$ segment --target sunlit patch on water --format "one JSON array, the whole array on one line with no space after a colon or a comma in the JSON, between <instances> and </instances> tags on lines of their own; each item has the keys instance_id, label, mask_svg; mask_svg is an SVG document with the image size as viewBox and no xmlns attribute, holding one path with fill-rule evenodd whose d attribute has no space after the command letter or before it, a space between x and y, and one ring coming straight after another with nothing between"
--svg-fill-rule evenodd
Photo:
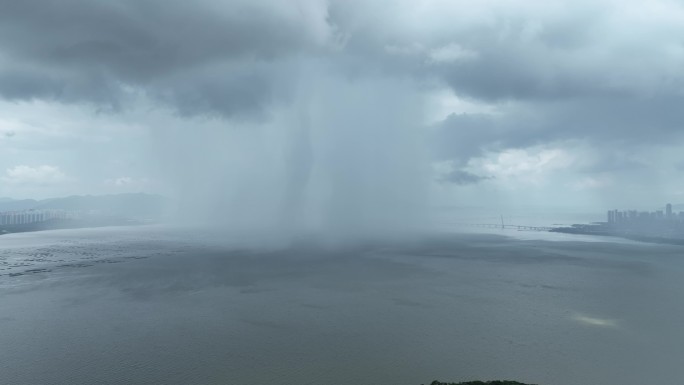
<instances>
[{"instance_id":1,"label":"sunlit patch on water","mask_svg":"<svg viewBox=\"0 0 684 385\"><path fill-rule=\"evenodd\" d=\"M615 320L605 318L591 317L585 315L579 314L573 315L573 320L585 325L591 326L611 328L614 328L618 326L617 321Z\"/></svg>"}]
</instances>

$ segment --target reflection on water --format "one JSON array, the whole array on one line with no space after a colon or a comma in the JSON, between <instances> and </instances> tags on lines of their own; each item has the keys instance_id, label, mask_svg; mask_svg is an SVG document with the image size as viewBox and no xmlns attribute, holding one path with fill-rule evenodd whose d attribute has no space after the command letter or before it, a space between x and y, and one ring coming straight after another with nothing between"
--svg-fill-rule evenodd
<instances>
[{"instance_id":1,"label":"reflection on water","mask_svg":"<svg viewBox=\"0 0 684 385\"><path fill-rule=\"evenodd\" d=\"M573 319L579 322L587 325L603 327L616 327L618 323L614 320L610 319L605 319L587 316L578 314L573 317Z\"/></svg>"},{"instance_id":2,"label":"reflection on water","mask_svg":"<svg viewBox=\"0 0 684 385\"><path fill-rule=\"evenodd\" d=\"M54 231L0 237L0 384L136 383L141 384L422 384L437 378L448 380L507 378L542 384L644 384L658 381L676 383L684 374L684 337L680 326L684 324L682 247L663 245L510 238L499 234L445 234L407 242L331 248L309 242L258 250L216 240L212 235L159 228Z\"/></svg>"}]
</instances>

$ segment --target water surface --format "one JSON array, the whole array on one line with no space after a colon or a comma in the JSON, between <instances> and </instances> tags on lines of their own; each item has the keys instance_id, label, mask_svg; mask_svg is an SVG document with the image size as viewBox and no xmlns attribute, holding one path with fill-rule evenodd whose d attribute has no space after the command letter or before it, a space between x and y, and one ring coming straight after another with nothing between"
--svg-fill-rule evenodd
<instances>
[{"instance_id":1,"label":"water surface","mask_svg":"<svg viewBox=\"0 0 684 385\"><path fill-rule=\"evenodd\" d=\"M215 239L213 235L152 227L57 231L1 236L0 248L0 383L7 384L330 384L422 384L437 378L450 381L503 378L548 385L677 383L684 375L684 255L682 247L586 238L541 239L509 232L485 234L441 234L399 243L375 243L335 248L308 242L257 249Z\"/></svg>"}]
</instances>

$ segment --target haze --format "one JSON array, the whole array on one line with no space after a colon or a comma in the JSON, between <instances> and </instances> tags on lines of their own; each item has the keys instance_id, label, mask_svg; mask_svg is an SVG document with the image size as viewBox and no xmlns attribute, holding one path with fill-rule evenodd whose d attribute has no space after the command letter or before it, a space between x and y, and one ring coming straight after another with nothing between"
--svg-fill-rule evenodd
<instances>
[{"instance_id":1,"label":"haze","mask_svg":"<svg viewBox=\"0 0 684 385\"><path fill-rule=\"evenodd\" d=\"M0 1L0 197L33 198L125 192L159 193L174 199L170 210L180 219L222 224L232 228L300 232L319 231L350 235L411 229L429 218L435 207L454 206L509 207L526 206L584 208L602 213L607 208L649 208L684 201L682 113L684 6L679 1L325 1L321 0L279 1L106 1L75 0L67 1Z\"/></svg>"}]
</instances>

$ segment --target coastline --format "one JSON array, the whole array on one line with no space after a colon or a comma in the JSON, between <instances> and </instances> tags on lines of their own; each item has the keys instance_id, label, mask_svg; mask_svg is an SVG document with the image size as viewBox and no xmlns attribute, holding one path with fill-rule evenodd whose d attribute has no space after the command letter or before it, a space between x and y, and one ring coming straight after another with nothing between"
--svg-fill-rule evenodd
<instances>
[{"instance_id":1,"label":"coastline","mask_svg":"<svg viewBox=\"0 0 684 385\"><path fill-rule=\"evenodd\" d=\"M10 225L0 225L0 236L8 234L45 231L53 230L68 229L91 228L114 226L131 226L148 224L148 222L137 220L118 218L105 218L96 220L70 219L58 219L26 224Z\"/></svg>"},{"instance_id":2,"label":"coastline","mask_svg":"<svg viewBox=\"0 0 684 385\"><path fill-rule=\"evenodd\" d=\"M605 228L605 226L599 225L587 225L577 224L570 227L557 227L548 231L551 232L582 235L590 235L621 238L641 242L684 246L684 235L680 238L658 236L654 235L632 233L624 231L620 232Z\"/></svg>"}]
</instances>

